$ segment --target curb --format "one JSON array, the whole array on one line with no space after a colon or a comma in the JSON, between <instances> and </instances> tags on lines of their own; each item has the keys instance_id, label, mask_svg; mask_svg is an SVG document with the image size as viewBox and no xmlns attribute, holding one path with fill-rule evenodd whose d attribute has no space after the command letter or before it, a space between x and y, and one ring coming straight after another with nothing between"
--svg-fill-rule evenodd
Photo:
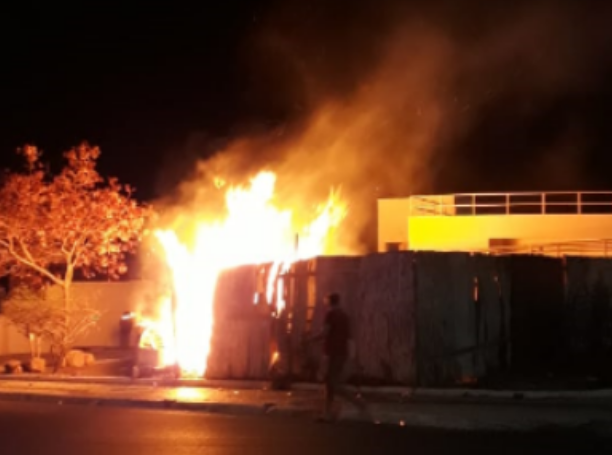
<instances>
[{"instance_id":1,"label":"curb","mask_svg":"<svg viewBox=\"0 0 612 455\"><path fill-rule=\"evenodd\" d=\"M349 391L378 395L397 395L407 399L423 398L432 399L483 399L506 400L587 400L612 399L612 389L605 389L582 391L508 391L468 389L444 389L401 387L365 387L347 386ZM294 383L290 389L298 391L315 391L320 390L320 385L308 383Z\"/></svg>"},{"instance_id":2,"label":"curb","mask_svg":"<svg viewBox=\"0 0 612 455\"><path fill-rule=\"evenodd\" d=\"M135 379L127 377L83 376L52 376L36 374L20 375L0 375L0 384L2 381L23 382L44 382L63 383L112 385L139 386L143 385L148 386L171 387L193 387L212 388L253 390L260 389L265 389L270 387L270 381L251 381L229 380L201 379L165 379L161 378L155 379L151 378Z\"/></svg>"},{"instance_id":3,"label":"curb","mask_svg":"<svg viewBox=\"0 0 612 455\"><path fill-rule=\"evenodd\" d=\"M558 391L512 391L465 389L441 389L388 386L378 387L364 387L346 386L350 391L382 396L397 396L407 400L417 399L438 400L463 400L467 399L478 400L493 400L514 401L518 400L533 401L577 401L612 400L612 389L602 389L579 391L562 390ZM5 375L0 377L0 384L4 381L38 383L90 384L111 385L137 386L172 387L198 387L214 389L255 390L271 390L271 381L265 381L198 379L138 379L115 377L86 377L37 375L17 376ZM293 383L289 389L294 391L320 392L321 384L311 383Z\"/></svg>"},{"instance_id":4,"label":"curb","mask_svg":"<svg viewBox=\"0 0 612 455\"><path fill-rule=\"evenodd\" d=\"M175 400L149 400L116 398L55 395L48 394L0 392L0 401L49 403L61 405L80 405L89 406L135 408L146 409L191 411L221 414L240 415L268 415L301 416L312 415L313 411L308 409L287 407L283 408L277 408L274 403L268 403L261 405L254 405L233 403L209 402L205 403L199 402L187 402Z\"/></svg>"}]
</instances>

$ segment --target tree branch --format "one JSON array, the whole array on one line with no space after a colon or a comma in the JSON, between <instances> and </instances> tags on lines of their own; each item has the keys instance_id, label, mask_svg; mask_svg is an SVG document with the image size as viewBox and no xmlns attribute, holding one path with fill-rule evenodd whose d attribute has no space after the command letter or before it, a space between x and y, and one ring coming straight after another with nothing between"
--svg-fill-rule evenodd
<instances>
[{"instance_id":1,"label":"tree branch","mask_svg":"<svg viewBox=\"0 0 612 455\"><path fill-rule=\"evenodd\" d=\"M8 251L15 259L33 269L42 275L48 278L56 284L61 286L65 285L64 284L63 280L59 279L46 269L38 265L32 257L28 250L20 239L18 242L25 255L25 257L21 255L16 251L15 251L12 239L10 239L8 245Z\"/></svg>"},{"instance_id":2,"label":"tree branch","mask_svg":"<svg viewBox=\"0 0 612 455\"><path fill-rule=\"evenodd\" d=\"M66 249L67 242L68 238L68 235L67 235L62 242L61 249L62 253L66 255L67 258L70 254L70 250Z\"/></svg>"},{"instance_id":3,"label":"tree branch","mask_svg":"<svg viewBox=\"0 0 612 455\"><path fill-rule=\"evenodd\" d=\"M77 263L80 258L80 252L76 250L78 249L79 245L83 245L88 236L92 233L88 230L84 230L81 234L73 244L69 255L67 259L67 264L73 266L71 267L76 267Z\"/></svg>"}]
</instances>

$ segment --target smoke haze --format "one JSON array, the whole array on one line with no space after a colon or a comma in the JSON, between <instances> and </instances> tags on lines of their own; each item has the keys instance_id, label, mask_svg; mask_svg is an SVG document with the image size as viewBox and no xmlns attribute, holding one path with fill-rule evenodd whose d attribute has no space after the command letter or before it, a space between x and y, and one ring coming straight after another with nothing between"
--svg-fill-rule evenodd
<instances>
[{"instance_id":1,"label":"smoke haze","mask_svg":"<svg viewBox=\"0 0 612 455\"><path fill-rule=\"evenodd\" d=\"M475 9L470 2L450 2L441 6L406 9L394 3L377 3L377 8L355 5L352 10L324 7L322 3L309 3L309 7L285 3L258 19L244 52L245 104L255 119L267 118L265 125L231 134L215 147L212 157L189 162L190 175L184 177L168 206L178 203L214 213L221 208L217 192L210 186L213 176L220 176L239 184L259 170L270 169L278 173L278 201L301 211L324 199L332 187L340 187L349 204L346 248L358 253L371 241L376 198L427 192L574 189L587 184L582 148L592 145L589 138L594 134L585 112L598 108L593 87L601 86L610 68L609 8L604 5L570 6L541 2ZM184 152L196 158L211 141L191 138Z\"/></svg>"}]
</instances>

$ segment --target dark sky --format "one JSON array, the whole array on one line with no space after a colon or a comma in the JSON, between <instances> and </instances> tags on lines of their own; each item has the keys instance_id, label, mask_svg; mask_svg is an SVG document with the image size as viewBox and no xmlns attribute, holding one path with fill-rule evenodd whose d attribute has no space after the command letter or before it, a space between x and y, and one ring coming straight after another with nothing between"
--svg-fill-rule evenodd
<instances>
[{"instance_id":1,"label":"dark sky","mask_svg":"<svg viewBox=\"0 0 612 455\"><path fill-rule=\"evenodd\" d=\"M437 101L443 96L448 112L436 136L444 135L428 158L432 173L422 191L490 191L612 188L612 89L611 16L604 2L538 2L478 2L338 2L317 0L309 2L234 1L192 3L197 6L179 8L175 2L129 2L117 8L106 3L21 3L5 7L1 15L2 69L0 73L0 165L10 165L13 149L25 143L35 143L54 161L61 151L84 140L102 146L101 170L137 187L142 198L156 197L182 179L197 157L205 157L230 140L252 132L264 133L304 120L323 98L349 99L379 60L395 30L423 28L436 31L453 50L435 74L444 74L444 86L435 88ZM414 33L407 44L426 61L431 40ZM403 88L395 85L399 98Z\"/></svg>"},{"instance_id":2,"label":"dark sky","mask_svg":"<svg viewBox=\"0 0 612 455\"><path fill-rule=\"evenodd\" d=\"M147 2L138 8L77 6L73 3L61 9L56 2L2 13L3 68L1 77L1 145L5 156L25 142L34 142L51 156L83 140L102 146L102 168L137 186L145 197L152 195L164 154L168 154L193 132L209 130L214 134L223 134L232 123L239 121L241 81L237 66L237 55L257 13L258 6L228 1L224 7L207 6L209 2L192 2L203 6L192 8L156 7Z\"/></svg>"}]
</instances>

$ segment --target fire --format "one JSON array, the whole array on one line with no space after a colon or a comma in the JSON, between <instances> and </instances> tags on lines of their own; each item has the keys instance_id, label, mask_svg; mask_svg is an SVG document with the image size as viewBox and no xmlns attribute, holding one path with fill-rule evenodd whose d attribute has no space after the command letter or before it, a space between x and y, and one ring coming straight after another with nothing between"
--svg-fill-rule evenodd
<instances>
[{"instance_id":1,"label":"fire","mask_svg":"<svg viewBox=\"0 0 612 455\"><path fill-rule=\"evenodd\" d=\"M142 334L139 343L139 347L155 350L160 354L160 363L163 365L171 365L176 364L176 350L173 343L174 337L173 328L173 324L169 324L165 321L172 321L172 306L170 297L165 297L160 301L159 318L155 320L149 319L143 319L139 320L138 324L142 330Z\"/></svg>"},{"instance_id":2,"label":"fire","mask_svg":"<svg viewBox=\"0 0 612 455\"><path fill-rule=\"evenodd\" d=\"M214 327L213 306L217 279L223 270L242 265L273 263L267 284L266 295L269 303L277 292L277 313L283 312L284 306L282 280L277 280L278 276L288 270L294 261L331 253L330 235L346 216L347 206L340 198L338 193L331 192L327 201L314 210L309 222L298 225L292 210L278 208L274 201L276 176L273 172L261 172L251 179L249 186L230 187L225 194L226 215L208 222L198 222L192 239L180 239L175 230L158 230L155 235L163 247L167 263L171 271L175 295L175 302L163 302L164 308L171 309L174 305L174 316L166 310L162 319L157 322L156 331L162 340L156 346L163 345L162 362L166 365L178 364L182 375L199 377L205 374ZM213 183L219 189L225 185L225 181L217 177Z\"/></svg>"}]
</instances>

